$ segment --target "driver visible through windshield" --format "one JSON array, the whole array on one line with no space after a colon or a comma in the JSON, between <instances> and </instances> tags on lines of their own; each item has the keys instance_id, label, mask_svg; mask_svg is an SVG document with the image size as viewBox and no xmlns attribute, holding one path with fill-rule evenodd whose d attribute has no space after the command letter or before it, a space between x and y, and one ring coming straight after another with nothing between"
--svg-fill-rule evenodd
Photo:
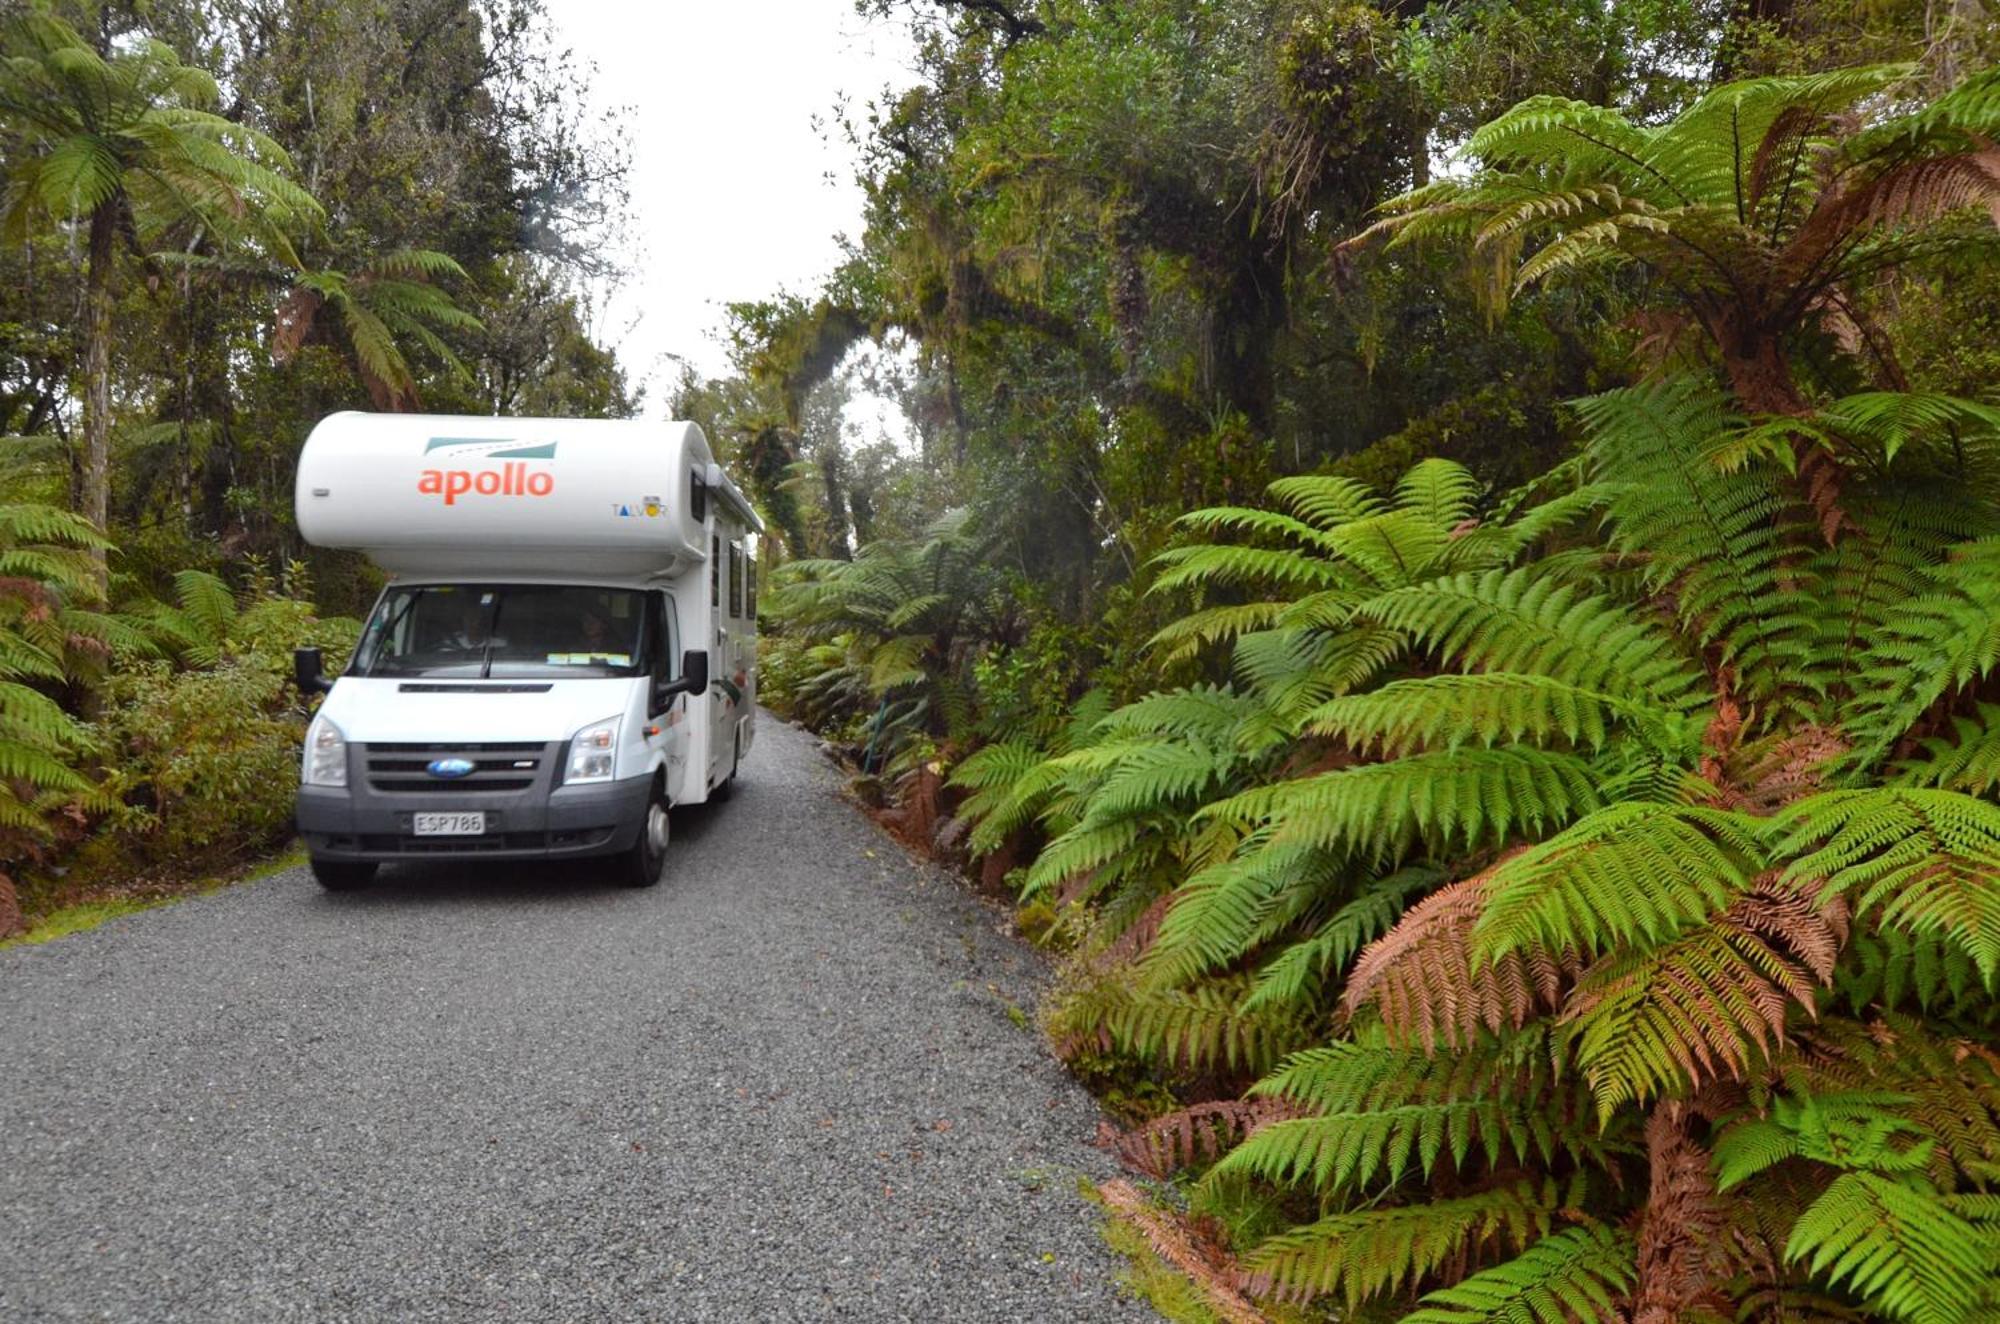
<instances>
[{"instance_id":1,"label":"driver visible through windshield","mask_svg":"<svg viewBox=\"0 0 2000 1324\"><path fill-rule=\"evenodd\" d=\"M644 594L637 590L582 586L461 584L396 587L386 592L371 616L356 652L352 674L375 677L495 678L547 678L628 677L640 672L645 634Z\"/></svg>"}]
</instances>

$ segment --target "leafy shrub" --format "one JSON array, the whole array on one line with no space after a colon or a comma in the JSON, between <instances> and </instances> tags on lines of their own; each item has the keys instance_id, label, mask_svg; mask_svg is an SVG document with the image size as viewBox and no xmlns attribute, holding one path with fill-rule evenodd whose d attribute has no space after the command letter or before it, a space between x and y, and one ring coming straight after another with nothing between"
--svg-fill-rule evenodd
<instances>
[{"instance_id":1,"label":"leafy shrub","mask_svg":"<svg viewBox=\"0 0 2000 1324\"><path fill-rule=\"evenodd\" d=\"M103 713L93 727L104 765L101 791L115 802L102 838L86 848L85 868L101 875L132 868L175 876L197 875L283 840L290 831L305 716L287 685L294 647L319 646L337 670L353 647L359 629L353 620L317 618L309 602L279 594L274 583L255 577L243 604L223 581L199 571L177 575L175 604L149 604L143 616L164 648L184 660L180 667L161 660L125 667L105 682Z\"/></svg>"},{"instance_id":2,"label":"leafy shrub","mask_svg":"<svg viewBox=\"0 0 2000 1324\"><path fill-rule=\"evenodd\" d=\"M122 804L107 825L118 849L139 866L182 874L198 873L283 839L290 831L304 721L291 705L281 675L254 657L224 661L205 670L177 671L163 663L148 664L113 676L106 687L107 711L97 726L108 754L103 790Z\"/></svg>"}]
</instances>

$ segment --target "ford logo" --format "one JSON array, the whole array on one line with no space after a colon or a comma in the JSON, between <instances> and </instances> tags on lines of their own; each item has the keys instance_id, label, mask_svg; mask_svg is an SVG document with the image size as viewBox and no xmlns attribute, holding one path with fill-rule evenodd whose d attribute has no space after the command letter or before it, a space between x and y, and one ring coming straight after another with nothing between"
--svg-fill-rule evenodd
<instances>
[{"instance_id":1,"label":"ford logo","mask_svg":"<svg viewBox=\"0 0 2000 1324\"><path fill-rule=\"evenodd\" d=\"M475 764L471 761L456 757L435 759L426 766L429 773L432 777L452 779L464 777L475 771Z\"/></svg>"}]
</instances>

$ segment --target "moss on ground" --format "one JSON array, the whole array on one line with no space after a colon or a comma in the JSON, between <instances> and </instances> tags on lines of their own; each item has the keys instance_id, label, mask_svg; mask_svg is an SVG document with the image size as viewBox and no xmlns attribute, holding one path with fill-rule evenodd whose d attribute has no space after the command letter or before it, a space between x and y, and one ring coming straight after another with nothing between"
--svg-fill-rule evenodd
<instances>
[{"instance_id":1,"label":"moss on ground","mask_svg":"<svg viewBox=\"0 0 2000 1324\"><path fill-rule=\"evenodd\" d=\"M169 885L150 885L136 890L87 895L42 909L29 908L25 916L28 928L25 933L0 941L0 948L40 944L89 930L120 917L164 906L189 896L206 894L228 886L257 881L305 862L304 849L294 842L280 853L250 863L224 875Z\"/></svg>"}]
</instances>

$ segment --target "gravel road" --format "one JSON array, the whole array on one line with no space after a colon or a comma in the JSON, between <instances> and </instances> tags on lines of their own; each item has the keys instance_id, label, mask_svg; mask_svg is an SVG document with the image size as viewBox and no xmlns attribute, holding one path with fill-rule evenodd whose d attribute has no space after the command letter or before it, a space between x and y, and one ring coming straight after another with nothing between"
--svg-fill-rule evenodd
<instances>
[{"instance_id":1,"label":"gravel road","mask_svg":"<svg viewBox=\"0 0 2000 1324\"><path fill-rule=\"evenodd\" d=\"M1120 1265L1101 1242L1078 1176L1109 1176L1108 1159L1088 1146L1097 1112L1011 1009L1032 1009L1041 967L960 885L913 862L840 796L840 779L799 733L768 717L732 802L677 814L666 882L629 892L566 868L391 871L364 893L327 895L300 868L39 947L0 951L0 1320L730 1320L1116 1321L1156 1318L1112 1286Z\"/></svg>"}]
</instances>

